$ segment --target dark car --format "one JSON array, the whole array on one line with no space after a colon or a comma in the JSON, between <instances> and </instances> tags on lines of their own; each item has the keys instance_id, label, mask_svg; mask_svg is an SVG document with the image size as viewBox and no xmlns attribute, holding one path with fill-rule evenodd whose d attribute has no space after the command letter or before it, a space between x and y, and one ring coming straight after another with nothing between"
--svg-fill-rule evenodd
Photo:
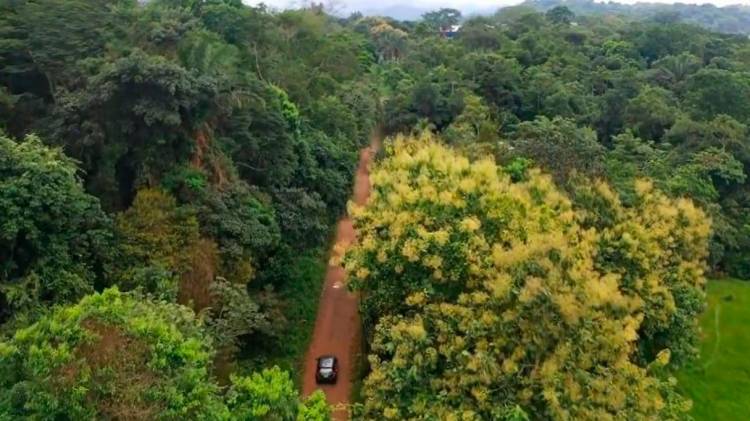
<instances>
[{"instance_id":1,"label":"dark car","mask_svg":"<svg viewBox=\"0 0 750 421\"><path fill-rule=\"evenodd\" d=\"M336 383L338 371L338 361L335 356L327 355L317 358L316 381L318 383L328 383L332 384Z\"/></svg>"}]
</instances>

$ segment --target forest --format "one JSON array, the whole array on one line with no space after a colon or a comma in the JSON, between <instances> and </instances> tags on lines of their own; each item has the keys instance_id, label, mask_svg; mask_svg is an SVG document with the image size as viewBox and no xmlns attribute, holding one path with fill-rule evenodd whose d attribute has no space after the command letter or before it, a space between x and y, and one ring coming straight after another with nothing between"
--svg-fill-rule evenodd
<instances>
[{"instance_id":1,"label":"forest","mask_svg":"<svg viewBox=\"0 0 750 421\"><path fill-rule=\"evenodd\" d=\"M342 18L318 3L282 11L232 0L0 0L0 419L402 420L738 419L749 404L750 380L744 380L750 277L750 38L719 27L704 28L659 14L577 14L566 6L502 8L492 16L465 17L456 9L437 9L412 22L355 13ZM327 402L325 386L311 394L300 393L325 275L333 267L344 267L348 291L358 298L361 324L351 397L345 402ZM382 136L384 144L369 169L369 198L363 206L350 201L360 152ZM351 246L336 245L337 220L350 214L359 240ZM732 332L719 353L720 327ZM342 251L340 258L329 259L329 249Z\"/></svg>"},{"instance_id":2,"label":"forest","mask_svg":"<svg viewBox=\"0 0 750 421\"><path fill-rule=\"evenodd\" d=\"M637 2L633 4L624 4L611 1L603 2L597 2L593 0L526 0L523 4L544 12L558 6L566 7L579 16L596 15L600 16L613 15L626 17L635 20L656 20L664 22L674 22L678 21L697 25L717 32L741 34L750 34L750 6L743 5L741 1L735 1L733 5L718 7L707 2L680 2L673 4L669 4L650 2Z\"/></svg>"}]
</instances>

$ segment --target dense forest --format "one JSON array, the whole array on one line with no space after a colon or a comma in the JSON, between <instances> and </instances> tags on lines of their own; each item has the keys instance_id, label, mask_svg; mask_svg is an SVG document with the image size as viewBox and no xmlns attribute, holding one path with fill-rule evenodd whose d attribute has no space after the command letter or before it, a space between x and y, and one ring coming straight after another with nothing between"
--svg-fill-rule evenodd
<instances>
[{"instance_id":1,"label":"dense forest","mask_svg":"<svg viewBox=\"0 0 750 421\"><path fill-rule=\"evenodd\" d=\"M369 70L376 60L366 37L313 8L276 14L235 1L152 1L144 5L132 0L10 1L0 4L0 127L6 132L0 138L0 317L3 332L13 338L0 346L0 417L121 418L121 411L134 411L127 418L168 418L205 411L209 419L237 418L282 412L295 416L299 412L293 378L278 370L231 378L226 364L242 354L246 370L261 370L264 359L283 352L299 333L299 300L316 276L306 268L320 264L331 226L345 207L358 150L367 141L378 118L378 97ZM111 356L106 352L92 359L95 350L122 341L134 335L115 373L107 372ZM209 377L232 386L221 396ZM57 309L54 305L72 304L92 293L75 307ZM138 374L145 357L151 372ZM175 304L187 306L197 317L191 316ZM51 374L60 384L46 382Z\"/></svg>"},{"instance_id":2,"label":"dense forest","mask_svg":"<svg viewBox=\"0 0 750 421\"><path fill-rule=\"evenodd\" d=\"M588 15L603 16L612 15L624 17L635 20L654 20L664 22L682 22L698 25L710 30L725 33L750 34L750 6L742 5L742 1L736 1L734 5L718 7L709 3L699 4L676 3L672 4L655 3L646 1L629 4L616 3L611 1L605 2L597 2L593 0L527 0L522 4L544 11L560 6L565 6L578 15Z\"/></svg>"},{"instance_id":3,"label":"dense forest","mask_svg":"<svg viewBox=\"0 0 750 421\"><path fill-rule=\"evenodd\" d=\"M0 419L195 419L328 420L332 413L323 393L299 396L301 362L310 337L335 222L348 211L360 238L342 259L351 290L359 294L366 359L350 410L352 419L522 420L527 419L690 419L691 400L681 394L673 373L697 357L707 275L750 279L750 41L746 36L717 33L678 21L627 16L579 17L562 5L540 13L527 6L503 8L496 15L463 19L459 10L439 9L412 23L360 14L336 18L319 4L286 11L244 5L241 0L0 0ZM381 132L389 136L370 175L372 193L366 206L347 205L360 150ZM445 29L461 21L460 32L447 34Z\"/></svg>"}]
</instances>

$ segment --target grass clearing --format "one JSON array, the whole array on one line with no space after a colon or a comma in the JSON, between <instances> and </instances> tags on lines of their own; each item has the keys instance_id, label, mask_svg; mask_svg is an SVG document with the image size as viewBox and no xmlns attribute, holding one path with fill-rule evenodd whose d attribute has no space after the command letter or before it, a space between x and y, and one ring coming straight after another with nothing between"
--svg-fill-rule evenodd
<instances>
[{"instance_id":1,"label":"grass clearing","mask_svg":"<svg viewBox=\"0 0 750 421\"><path fill-rule=\"evenodd\" d=\"M748 411L750 407L750 356L746 353L750 346L750 282L725 279L708 281L708 307L701 319L702 334L701 355L698 360L679 371L677 375L681 392L693 400L692 414L697 421L733 420L748 419Z\"/></svg>"}]
</instances>

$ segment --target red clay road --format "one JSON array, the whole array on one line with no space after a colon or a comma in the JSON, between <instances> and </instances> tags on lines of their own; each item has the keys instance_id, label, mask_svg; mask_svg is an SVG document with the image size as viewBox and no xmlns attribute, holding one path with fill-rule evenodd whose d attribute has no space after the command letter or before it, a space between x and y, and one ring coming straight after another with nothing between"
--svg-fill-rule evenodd
<instances>
[{"instance_id":1,"label":"red clay road","mask_svg":"<svg viewBox=\"0 0 750 421\"><path fill-rule=\"evenodd\" d=\"M334 420L347 420L348 414L347 405L351 394L355 358L359 350L361 330L357 296L347 291L345 271L342 267L328 265L312 339L306 356L303 386L303 395L307 396L319 388L326 394L327 400L334 408ZM360 159L354 183L353 194L354 202L361 205L365 203L369 195L369 166L379 146L379 135L373 134L371 146L360 151ZM339 361L338 382L334 385L317 385L315 381L316 357L325 354L335 355ZM346 215L338 223L335 243L347 247L357 239L351 219Z\"/></svg>"}]
</instances>

